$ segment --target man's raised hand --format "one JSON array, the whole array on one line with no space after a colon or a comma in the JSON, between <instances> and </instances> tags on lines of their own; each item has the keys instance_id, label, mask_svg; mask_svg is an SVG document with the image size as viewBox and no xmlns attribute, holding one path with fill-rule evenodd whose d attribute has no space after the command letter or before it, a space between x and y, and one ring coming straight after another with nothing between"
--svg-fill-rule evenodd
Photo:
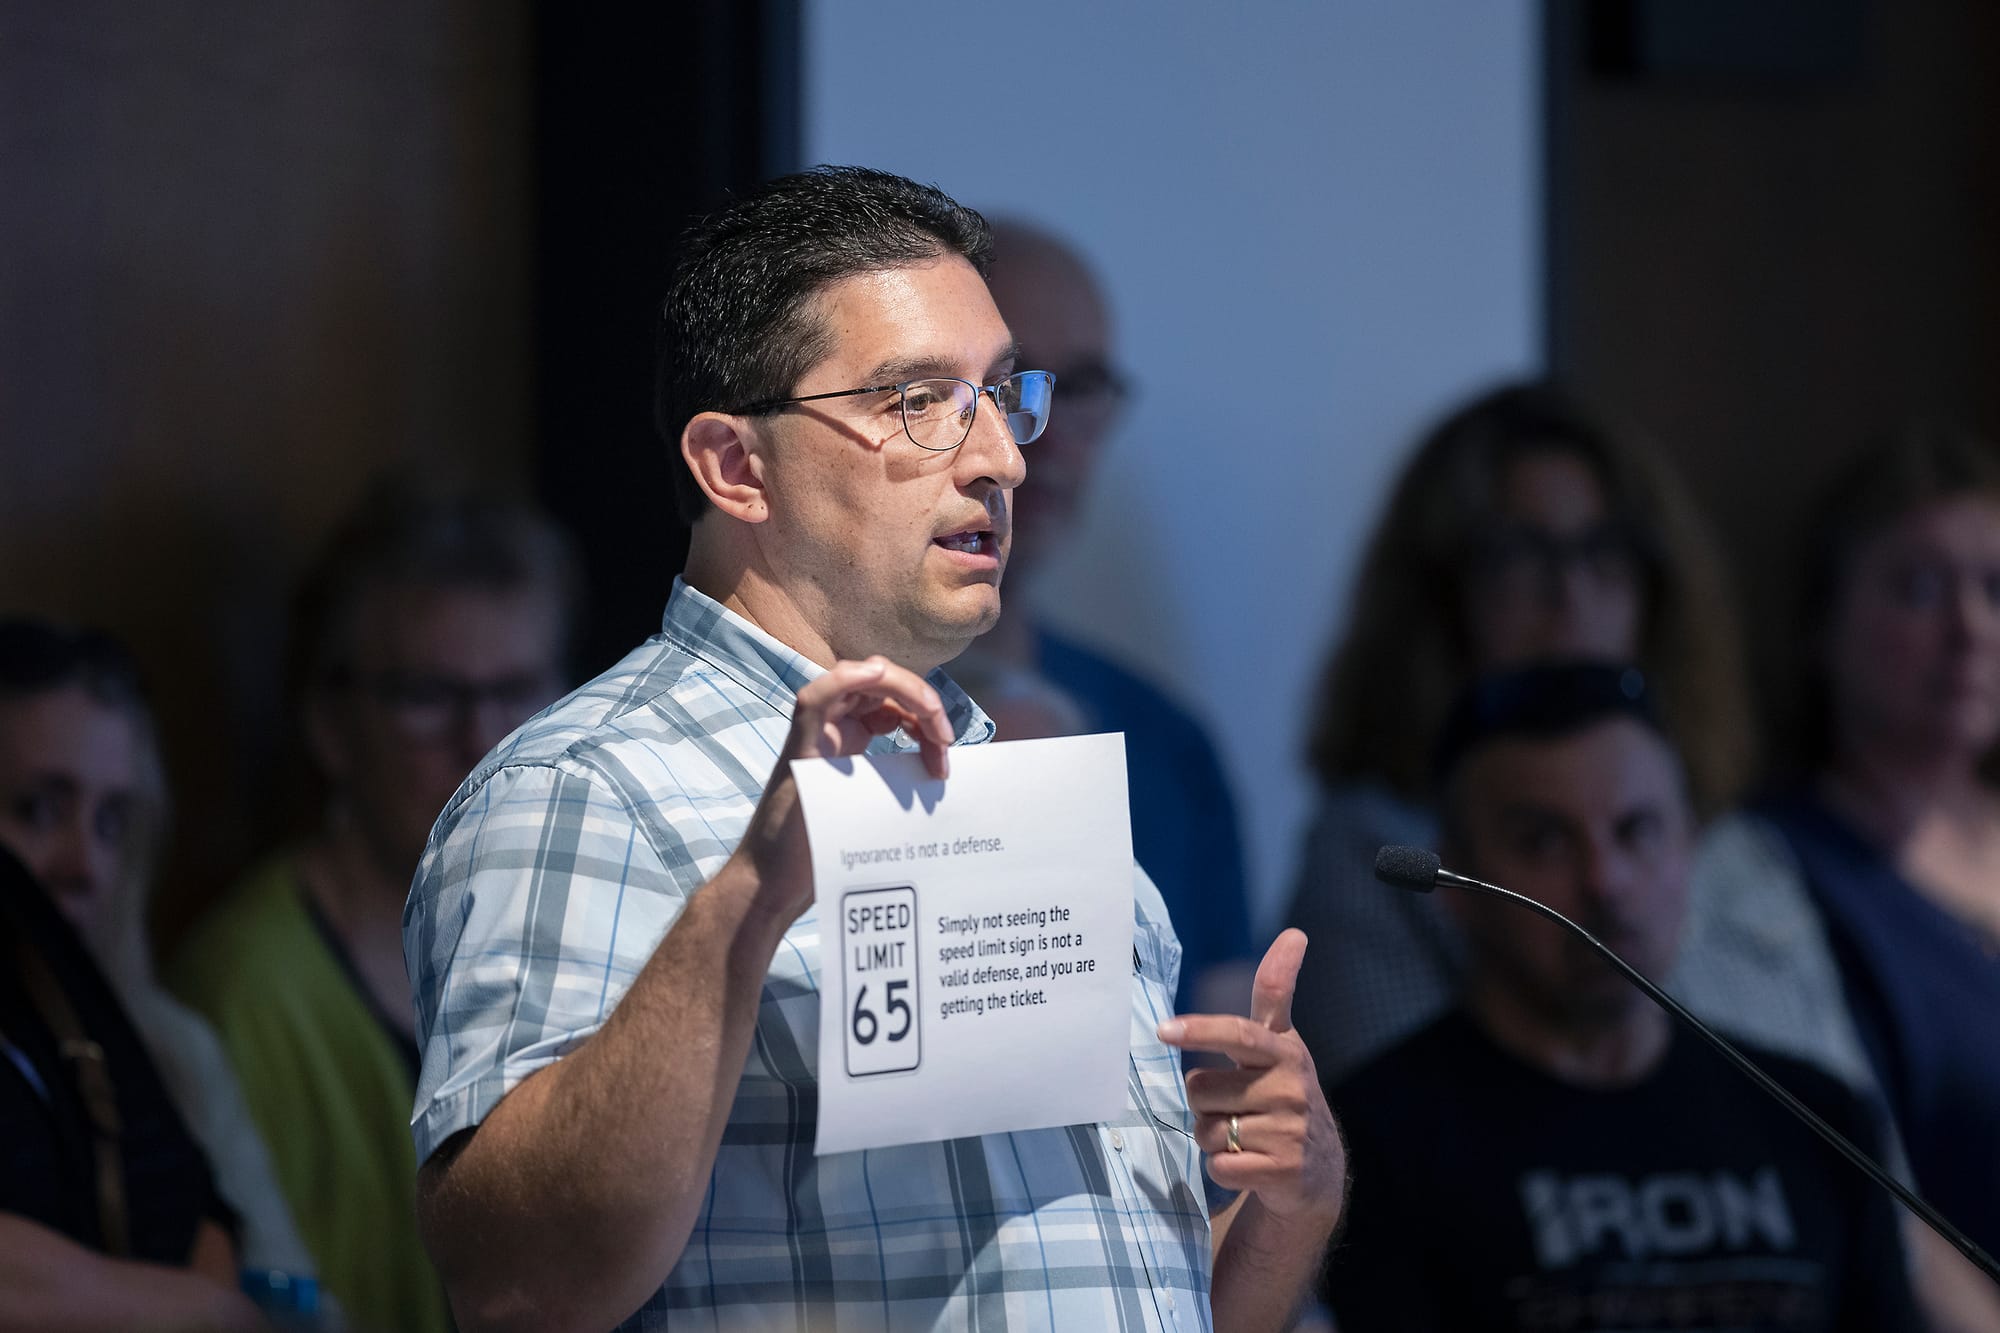
<instances>
[{"instance_id":1,"label":"man's raised hand","mask_svg":"<svg viewBox=\"0 0 2000 1333\"><path fill-rule=\"evenodd\" d=\"M755 874L762 895L787 923L803 912L813 899L809 848L790 765L796 759L841 757L860 753L875 737L902 729L918 742L925 767L935 779L947 777L953 730L937 691L917 674L878 655L859 661L840 661L799 691L790 730L772 776L734 857Z\"/></svg>"},{"instance_id":2,"label":"man's raised hand","mask_svg":"<svg viewBox=\"0 0 2000 1333\"><path fill-rule=\"evenodd\" d=\"M1187 1073L1188 1100L1196 1115L1196 1143L1209 1157L1209 1174L1225 1189L1254 1191L1265 1210L1284 1217L1331 1219L1338 1216L1345 1188L1345 1148L1322 1092L1312 1059L1291 1024L1291 1002L1307 942L1301 930L1287 929L1275 941L1256 970L1251 1015L1186 1015L1160 1025L1160 1039L1179 1049L1223 1054L1236 1063L1234 1069L1202 1068Z\"/></svg>"},{"instance_id":3,"label":"man's raised hand","mask_svg":"<svg viewBox=\"0 0 2000 1333\"><path fill-rule=\"evenodd\" d=\"M831 758L861 752L873 738L901 728L918 741L926 768L939 780L948 776L948 750L954 736L940 696L923 678L879 655L859 661L841 661L798 692L792 726L782 759Z\"/></svg>"}]
</instances>

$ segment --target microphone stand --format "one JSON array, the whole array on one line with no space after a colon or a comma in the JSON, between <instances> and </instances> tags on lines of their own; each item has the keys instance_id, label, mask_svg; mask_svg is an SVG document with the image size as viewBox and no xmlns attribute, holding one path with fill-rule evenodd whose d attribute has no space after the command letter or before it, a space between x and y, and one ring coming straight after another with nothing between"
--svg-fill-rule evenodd
<instances>
[{"instance_id":1,"label":"microphone stand","mask_svg":"<svg viewBox=\"0 0 2000 1333\"><path fill-rule=\"evenodd\" d=\"M1704 1039L1742 1073L1799 1118L1857 1168L1890 1193L1991 1278L2000 1284L2000 1264L1927 1202L1895 1178L1731 1044L1580 925L1532 898L1440 868L1434 855L1404 848L1384 848L1376 863L1377 876L1396 886L1428 891L1431 886L1417 883L1405 865L1414 855L1433 868L1434 881L1477 894L1500 898L1521 905L1567 929L1585 942L1659 1006ZM1404 854L1391 863L1390 852Z\"/></svg>"}]
</instances>

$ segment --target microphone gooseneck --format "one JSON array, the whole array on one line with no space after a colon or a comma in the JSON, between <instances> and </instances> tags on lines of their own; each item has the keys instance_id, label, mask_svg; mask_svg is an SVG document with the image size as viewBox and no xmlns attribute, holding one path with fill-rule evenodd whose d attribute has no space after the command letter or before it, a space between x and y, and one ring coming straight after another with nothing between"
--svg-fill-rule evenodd
<instances>
[{"instance_id":1,"label":"microphone gooseneck","mask_svg":"<svg viewBox=\"0 0 2000 1333\"><path fill-rule=\"evenodd\" d=\"M1557 923L1585 942L1660 1007L1703 1038L1742 1073L1814 1131L1868 1177L1891 1194L1995 1281L2000 1283L2000 1264L1914 1191L1899 1182L1869 1156L1768 1075L1759 1066L1579 924L1532 898L1444 869L1437 854L1411 846L1384 846L1377 852L1375 877L1393 886L1427 893L1440 884L1513 902Z\"/></svg>"}]
</instances>

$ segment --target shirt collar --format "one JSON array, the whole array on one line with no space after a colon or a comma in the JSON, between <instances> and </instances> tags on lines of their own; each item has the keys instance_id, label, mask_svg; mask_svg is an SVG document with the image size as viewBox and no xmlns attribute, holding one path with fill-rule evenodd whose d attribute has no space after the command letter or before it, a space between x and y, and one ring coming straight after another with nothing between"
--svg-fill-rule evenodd
<instances>
[{"instance_id":1,"label":"shirt collar","mask_svg":"<svg viewBox=\"0 0 2000 1333\"><path fill-rule=\"evenodd\" d=\"M794 711L797 691L823 673L824 669L677 576L662 619L663 638L707 663L787 717ZM995 724L940 667L925 677L942 699L957 745L986 743L995 735ZM914 742L900 730L870 743L869 753L916 749Z\"/></svg>"}]
</instances>

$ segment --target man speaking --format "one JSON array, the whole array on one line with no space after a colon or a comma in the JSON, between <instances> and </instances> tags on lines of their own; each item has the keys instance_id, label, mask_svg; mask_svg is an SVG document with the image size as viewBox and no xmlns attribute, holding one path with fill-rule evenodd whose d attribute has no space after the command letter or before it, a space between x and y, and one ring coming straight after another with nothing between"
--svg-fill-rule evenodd
<instances>
[{"instance_id":1,"label":"man speaking","mask_svg":"<svg viewBox=\"0 0 2000 1333\"><path fill-rule=\"evenodd\" d=\"M828 167L773 182L698 225L663 311L659 421L685 464L675 499L694 530L687 570L668 600L661 633L501 745L466 782L438 822L404 916L424 1059L413 1118L423 1231L465 1329L600 1330L606 1328L1277 1329L1312 1275L1342 1205L1344 1153L1288 1009L1305 939L1294 930L1276 942L1259 971L1253 1017L1169 1016L1180 949L1149 880L1136 872L1128 1112L1116 1122L814 1157L820 950L808 846L789 761L905 748L944 779L950 746L987 740L992 724L939 669L998 617L1013 493L1051 405L1050 376L1014 366L1015 346L985 287L986 224L936 190L872 170ZM1227 1054L1237 1066L1181 1076L1172 1046ZM1203 1152L1219 1185L1243 1192L1210 1222L1198 1174Z\"/></svg>"}]
</instances>

